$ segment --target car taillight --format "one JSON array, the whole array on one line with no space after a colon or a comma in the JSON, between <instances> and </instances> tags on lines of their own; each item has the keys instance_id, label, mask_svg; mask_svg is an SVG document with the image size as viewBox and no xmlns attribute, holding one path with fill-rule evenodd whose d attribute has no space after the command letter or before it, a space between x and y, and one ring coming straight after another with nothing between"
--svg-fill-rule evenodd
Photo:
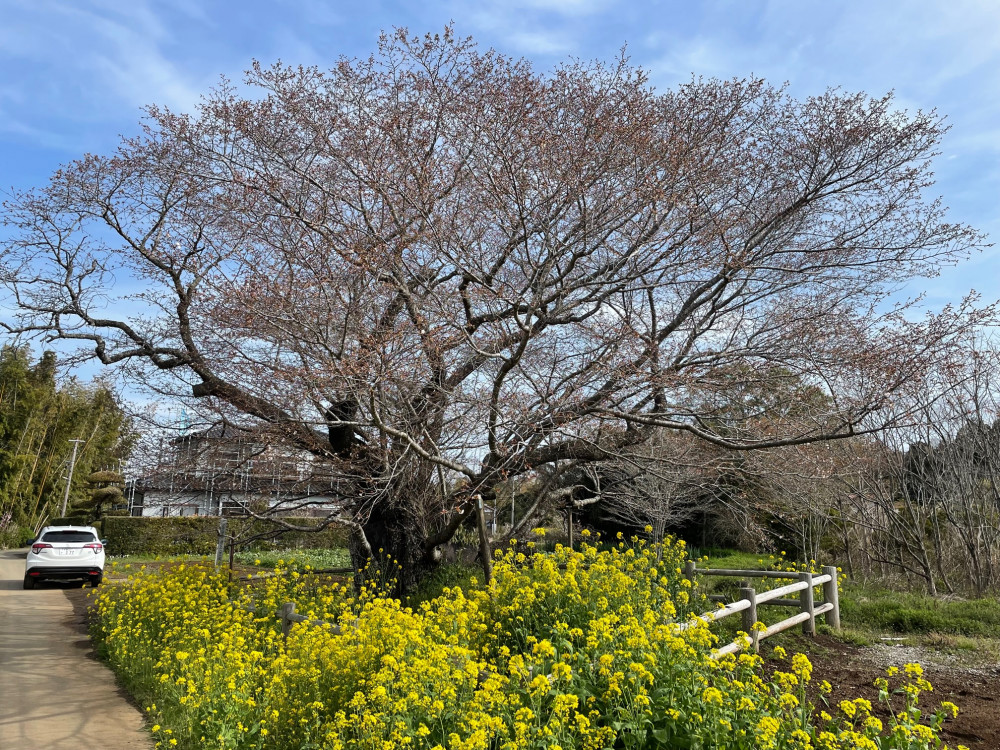
<instances>
[{"instance_id":1,"label":"car taillight","mask_svg":"<svg viewBox=\"0 0 1000 750\"><path fill-rule=\"evenodd\" d=\"M102 544L98 543L89 543L84 545L84 549L92 549L95 554L97 554L101 552L103 548Z\"/></svg>"},{"instance_id":2,"label":"car taillight","mask_svg":"<svg viewBox=\"0 0 1000 750\"><path fill-rule=\"evenodd\" d=\"M36 543L31 546L31 552L34 554L38 554L44 549L52 549L52 545L45 543Z\"/></svg>"}]
</instances>

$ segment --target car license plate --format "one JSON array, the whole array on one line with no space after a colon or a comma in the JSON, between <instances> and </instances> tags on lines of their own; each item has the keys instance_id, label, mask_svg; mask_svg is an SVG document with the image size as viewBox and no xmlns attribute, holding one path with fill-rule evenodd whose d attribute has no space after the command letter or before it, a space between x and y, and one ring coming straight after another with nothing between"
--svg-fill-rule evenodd
<instances>
[{"instance_id":1,"label":"car license plate","mask_svg":"<svg viewBox=\"0 0 1000 750\"><path fill-rule=\"evenodd\" d=\"M77 554L78 550L70 548L64 549L55 549L57 556L73 556Z\"/></svg>"}]
</instances>

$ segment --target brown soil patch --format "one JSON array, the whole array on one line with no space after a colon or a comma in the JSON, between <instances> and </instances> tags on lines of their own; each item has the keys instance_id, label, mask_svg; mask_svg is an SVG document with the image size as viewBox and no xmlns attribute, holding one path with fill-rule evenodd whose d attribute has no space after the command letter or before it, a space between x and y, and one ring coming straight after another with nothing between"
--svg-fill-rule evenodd
<instances>
[{"instance_id":1,"label":"brown soil patch","mask_svg":"<svg viewBox=\"0 0 1000 750\"><path fill-rule=\"evenodd\" d=\"M972 750L997 750L1000 746L1000 665L976 668L930 665L913 648L884 646L860 647L849 645L825 636L817 636L815 640L797 639L795 644L787 647L789 653L793 649L807 653L814 666L813 684L826 679L834 688L827 701L834 707L842 700L860 697L870 700L878 717L888 723L889 712L886 706L877 704L878 692L873 683L878 677L885 677L886 666L898 666L915 660L924 666L926 679L933 685L933 692L921 694L919 707L927 715L933 713L943 701L950 701L960 708L958 718L946 720L941 736L951 749L960 744L968 746ZM823 704L818 695L811 699L820 708Z\"/></svg>"}]
</instances>

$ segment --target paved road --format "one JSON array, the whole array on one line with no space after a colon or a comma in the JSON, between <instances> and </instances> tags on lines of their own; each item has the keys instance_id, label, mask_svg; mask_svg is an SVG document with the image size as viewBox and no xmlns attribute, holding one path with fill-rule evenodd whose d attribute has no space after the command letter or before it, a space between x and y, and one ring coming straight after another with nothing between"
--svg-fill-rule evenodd
<instances>
[{"instance_id":1,"label":"paved road","mask_svg":"<svg viewBox=\"0 0 1000 750\"><path fill-rule=\"evenodd\" d=\"M32 591L22 590L25 551L0 551L0 750L80 750L85 747L106 750L146 750L152 746L140 712L126 700L124 694L116 685L112 672L95 659L83 622L84 602L87 590L64 584L42 584Z\"/></svg>"}]
</instances>

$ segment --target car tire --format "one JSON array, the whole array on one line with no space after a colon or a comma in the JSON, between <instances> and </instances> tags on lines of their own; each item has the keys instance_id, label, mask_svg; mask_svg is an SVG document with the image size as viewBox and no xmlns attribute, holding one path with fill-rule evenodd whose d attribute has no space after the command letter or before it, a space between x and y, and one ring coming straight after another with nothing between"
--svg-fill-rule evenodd
<instances>
[{"instance_id":1,"label":"car tire","mask_svg":"<svg viewBox=\"0 0 1000 750\"><path fill-rule=\"evenodd\" d=\"M29 576L25 575L23 582L23 590L31 590L35 588L35 580Z\"/></svg>"},{"instance_id":2,"label":"car tire","mask_svg":"<svg viewBox=\"0 0 1000 750\"><path fill-rule=\"evenodd\" d=\"M91 576L89 580L90 582L90 587L94 588L98 587L102 582L103 577L101 574L96 576Z\"/></svg>"}]
</instances>

